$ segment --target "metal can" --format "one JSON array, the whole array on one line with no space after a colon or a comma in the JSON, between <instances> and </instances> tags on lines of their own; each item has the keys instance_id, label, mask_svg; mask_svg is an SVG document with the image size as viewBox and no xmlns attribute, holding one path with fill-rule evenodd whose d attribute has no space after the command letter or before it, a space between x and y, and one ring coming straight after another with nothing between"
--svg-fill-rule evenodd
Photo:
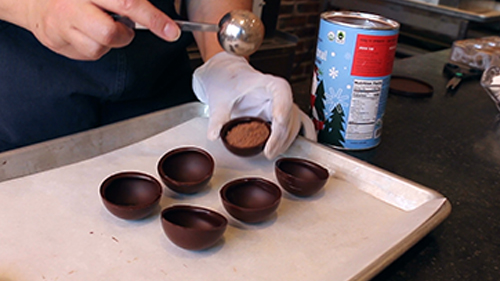
<instances>
[{"instance_id":1,"label":"metal can","mask_svg":"<svg viewBox=\"0 0 500 281\"><path fill-rule=\"evenodd\" d=\"M318 133L318 141L338 149L351 150L358 150L367 149L377 146L380 142L382 124L396 50L399 28L399 24L395 21L376 15L354 12L325 12L321 13L311 93L311 110L312 118Z\"/></svg>"}]
</instances>

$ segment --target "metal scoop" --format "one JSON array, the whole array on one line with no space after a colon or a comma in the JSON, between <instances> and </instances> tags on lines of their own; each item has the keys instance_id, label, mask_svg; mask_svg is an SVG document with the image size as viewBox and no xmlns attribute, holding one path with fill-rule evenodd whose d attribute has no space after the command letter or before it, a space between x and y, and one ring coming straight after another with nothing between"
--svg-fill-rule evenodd
<instances>
[{"instance_id":1,"label":"metal scoop","mask_svg":"<svg viewBox=\"0 0 500 281\"><path fill-rule=\"evenodd\" d=\"M248 56L256 52L262 43L264 35L264 26L261 20L256 15L249 11L243 10L234 10L224 15L217 25L213 24L174 20L179 26L182 31L218 32L218 40L223 49L228 52L240 56ZM114 19L136 29L147 29L146 27L136 24L126 17L113 14Z\"/></svg>"}]
</instances>

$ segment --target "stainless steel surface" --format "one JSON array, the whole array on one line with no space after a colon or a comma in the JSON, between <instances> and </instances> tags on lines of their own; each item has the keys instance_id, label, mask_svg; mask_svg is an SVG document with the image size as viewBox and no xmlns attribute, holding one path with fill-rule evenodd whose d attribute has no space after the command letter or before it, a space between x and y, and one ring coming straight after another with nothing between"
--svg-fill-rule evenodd
<instances>
[{"instance_id":1,"label":"stainless steel surface","mask_svg":"<svg viewBox=\"0 0 500 281\"><path fill-rule=\"evenodd\" d=\"M403 27L406 26L414 27L422 30L429 31L452 38L464 38L465 32L468 22L462 18L452 17L444 17L437 11L423 9L429 7L436 8L432 5L421 3L407 3L410 1L402 1L397 3L393 3L389 0L376 0L372 1L356 0L338 0L332 2L332 6L337 8L351 10L375 13L394 20L400 23Z\"/></svg>"},{"instance_id":2,"label":"stainless steel surface","mask_svg":"<svg viewBox=\"0 0 500 281\"><path fill-rule=\"evenodd\" d=\"M261 20L254 14L248 11L240 10L232 11L225 15L219 22L220 30L218 33L218 40L222 47L228 52L241 56L248 56L256 52L262 43L264 36L264 26Z\"/></svg>"},{"instance_id":3,"label":"stainless steel surface","mask_svg":"<svg viewBox=\"0 0 500 281\"><path fill-rule=\"evenodd\" d=\"M174 20L179 26L182 31L218 32L218 41L225 51L240 56L249 56L258 50L263 41L265 30L261 19L251 12L244 10L234 10L224 15L217 25L213 24ZM126 17L113 14L114 19L136 29L147 29L147 27L136 24Z\"/></svg>"},{"instance_id":4,"label":"stainless steel surface","mask_svg":"<svg viewBox=\"0 0 500 281\"><path fill-rule=\"evenodd\" d=\"M471 11L476 13L487 12L494 9L495 4L494 6L495 0L412 0L416 2L421 2L430 4L456 8L463 10Z\"/></svg>"},{"instance_id":5,"label":"stainless steel surface","mask_svg":"<svg viewBox=\"0 0 500 281\"><path fill-rule=\"evenodd\" d=\"M202 23L192 22L186 21L174 20L180 28L181 30L186 31L192 31L213 32L218 32L220 29L218 25L212 24Z\"/></svg>"},{"instance_id":6,"label":"stainless steel surface","mask_svg":"<svg viewBox=\"0 0 500 281\"><path fill-rule=\"evenodd\" d=\"M191 31L212 32L218 32L220 29L218 25L214 24L203 23L186 21L177 20L173 20L179 27L182 31L188 31L193 32ZM113 18L118 21L122 22L134 29L141 30L147 30L148 28L142 25L135 23L131 21L127 18L122 16L114 15L113 14Z\"/></svg>"},{"instance_id":7,"label":"stainless steel surface","mask_svg":"<svg viewBox=\"0 0 500 281\"><path fill-rule=\"evenodd\" d=\"M146 278L150 280L169 279L268 280L368 280L407 250L446 218L450 211L450 205L446 198L434 191L342 153L299 137L284 156L309 158L327 168L331 175L323 191L311 198L301 199L285 194L276 217L262 224L247 225L230 218L230 226L224 236L224 240L213 248L202 252L185 251L174 246L160 232L158 215L143 221L131 222L120 220L106 212L97 195L98 185L106 176L119 170L139 170L154 175L158 158L170 149L180 146L192 145L201 146L213 155L217 166L208 190L195 196L180 196L166 189L161 208L180 202L205 206L219 211L226 215L217 197L219 187L230 179L251 175L274 179L272 162L262 156L249 159L235 156L227 151L219 141L208 141L205 136L207 123L204 106L194 103L160 113L152 119L174 120L166 131L128 146L70 165L64 165L52 170L0 183L0 211L2 215L0 241L9 241L0 252L0 264L7 264L9 270L1 277L14 280L31 280L56 279L70 276L72 280L134 280ZM120 142L136 129L153 126L147 118L125 121L119 130L106 137ZM84 134L57 144L70 147L77 143L90 148L99 154L99 146L80 141ZM191 117L183 123L177 114ZM38 146L36 150L45 150L54 146ZM40 161L32 152L34 165ZM60 157L72 157L64 151Z\"/></svg>"},{"instance_id":8,"label":"stainless steel surface","mask_svg":"<svg viewBox=\"0 0 500 281\"><path fill-rule=\"evenodd\" d=\"M470 22L481 24L488 24L496 22L500 20L500 11L495 9L481 12L467 10L441 5L430 4L421 1L401 0L328 0L325 9L329 7L333 8L367 12L381 15L399 22L404 27L410 27L407 36L415 36L416 33L421 33L420 39L424 39L437 33L439 41L452 41L466 38Z\"/></svg>"},{"instance_id":9,"label":"stainless steel surface","mask_svg":"<svg viewBox=\"0 0 500 281\"><path fill-rule=\"evenodd\" d=\"M478 22L487 22L496 21L500 19L500 12L494 9L487 11L479 12L451 7L444 5L436 5L422 2L418 1L406 0L384 0L381 2L387 2L393 5L393 9L398 6L407 7L417 8L423 12L435 12L447 16L451 16L467 20Z\"/></svg>"},{"instance_id":10,"label":"stainless steel surface","mask_svg":"<svg viewBox=\"0 0 500 281\"><path fill-rule=\"evenodd\" d=\"M218 32L220 29L218 25L214 24L195 22L186 21L178 20L173 20L179 27L183 31L188 31L193 32L191 31L212 32ZM126 25L131 28L139 30L148 30L147 27L140 24L134 22L127 17L120 15L115 14L111 14L112 18L116 21L118 21Z\"/></svg>"}]
</instances>

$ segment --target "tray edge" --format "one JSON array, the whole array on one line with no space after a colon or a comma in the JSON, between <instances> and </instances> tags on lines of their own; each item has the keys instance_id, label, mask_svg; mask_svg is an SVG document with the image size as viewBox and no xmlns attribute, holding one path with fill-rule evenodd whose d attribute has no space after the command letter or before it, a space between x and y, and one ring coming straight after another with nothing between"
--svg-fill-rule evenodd
<instances>
[{"instance_id":1,"label":"tray edge","mask_svg":"<svg viewBox=\"0 0 500 281\"><path fill-rule=\"evenodd\" d=\"M71 164L98 156L140 141L196 117L208 116L207 106L199 102L193 102L143 115L108 125L39 143L0 153L0 182L33 174ZM128 134L132 130L135 134Z\"/></svg>"}]
</instances>

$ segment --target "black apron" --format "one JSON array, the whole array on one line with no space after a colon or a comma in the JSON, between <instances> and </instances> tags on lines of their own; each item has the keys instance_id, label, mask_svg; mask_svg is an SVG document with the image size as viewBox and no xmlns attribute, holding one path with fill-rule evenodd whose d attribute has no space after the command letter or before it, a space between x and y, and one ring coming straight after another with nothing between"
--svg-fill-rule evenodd
<instances>
[{"instance_id":1,"label":"black apron","mask_svg":"<svg viewBox=\"0 0 500 281\"><path fill-rule=\"evenodd\" d=\"M0 151L6 150L70 134L168 107L195 100L191 87L192 72L186 50L187 46L194 41L190 33L183 33L180 39L173 43L166 42L145 30L136 31L136 35L131 44L123 48L112 50L97 61L76 61L57 54L40 44L30 32L9 23L0 21ZM178 19L172 0L164 0L154 4L173 18Z\"/></svg>"}]
</instances>

